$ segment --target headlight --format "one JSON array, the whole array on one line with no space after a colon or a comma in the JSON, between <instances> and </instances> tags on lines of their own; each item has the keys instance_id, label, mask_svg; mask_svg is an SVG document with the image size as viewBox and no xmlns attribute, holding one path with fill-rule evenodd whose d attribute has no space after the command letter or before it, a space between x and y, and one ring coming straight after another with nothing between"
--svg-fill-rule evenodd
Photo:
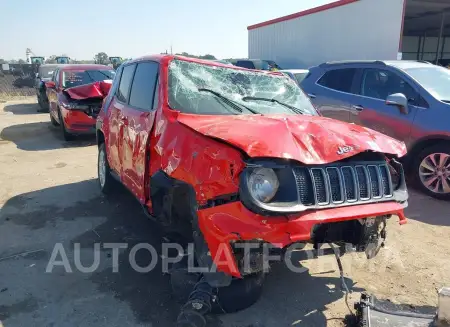
<instances>
[{"instance_id":1,"label":"headlight","mask_svg":"<svg viewBox=\"0 0 450 327\"><path fill-rule=\"evenodd\" d=\"M82 105L76 102L64 102L60 104L66 109L73 109L84 110L88 110L89 108L89 106L87 105Z\"/></svg>"},{"instance_id":2,"label":"headlight","mask_svg":"<svg viewBox=\"0 0 450 327\"><path fill-rule=\"evenodd\" d=\"M251 196L258 201L266 203L270 201L275 195L277 191L279 186L279 182L277 176L273 170L269 168L256 168L251 174L248 179L248 186Z\"/></svg>"}]
</instances>

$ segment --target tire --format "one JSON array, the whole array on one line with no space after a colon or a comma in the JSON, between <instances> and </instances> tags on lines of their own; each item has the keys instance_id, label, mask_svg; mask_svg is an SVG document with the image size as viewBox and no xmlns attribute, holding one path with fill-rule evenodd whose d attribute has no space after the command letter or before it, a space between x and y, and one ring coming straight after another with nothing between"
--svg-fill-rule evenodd
<instances>
[{"instance_id":1,"label":"tire","mask_svg":"<svg viewBox=\"0 0 450 327\"><path fill-rule=\"evenodd\" d=\"M50 112L49 116L50 114L50 120L53 126L58 126L59 124L54 118L52 114Z\"/></svg>"},{"instance_id":2,"label":"tire","mask_svg":"<svg viewBox=\"0 0 450 327\"><path fill-rule=\"evenodd\" d=\"M261 296L266 273L261 272L246 276L242 279L234 279L229 287L218 288L217 301L213 306L212 312L217 314L238 312L247 308L256 303Z\"/></svg>"},{"instance_id":3,"label":"tire","mask_svg":"<svg viewBox=\"0 0 450 327\"><path fill-rule=\"evenodd\" d=\"M97 168L98 176L97 180L98 180L101 191L106 195L111 194L114 188L114 183L115 181L111 174L111 172L107 158L106 152L106 148L104 143L99 145L98 157L98 161Z\"/></svg>"},{"instance_id":4,"label":"tire","mask_svg":"<svg viewBox=\"0 0 450 327\"><path fill-rule=\"evenodd\" d=\"M37 111L39 112L48 112L49 110L49 103L43 99L43 95L42 94L39 96L37 96L38 103L40 108L41 109Z\"/></svg>"},{"instance_id":5,"label":"tire","mask_svg":"<svg viewBox=\"0 0 450 327\"><path fill-rule=\"evenodd\" d=\"M75 136L67 131L65 126L63 118L61 114L60 109L58 109L59 123L59 124L63 138L66 141L72 141L75 137Z\"/></svg>"},{"instance_id":6,"label":"tire","mask_svg":"<svg viewBox=\"0 0 450 327\"><path fill-rule=\"evenodd\" d=\"M423 150L415 160L413 170L413 176L416 184L422 192L435 198L443 200L450 200L450 144L438 144ZM438 164L441 163L442 167Z\"/></svg>"}]
</instances>

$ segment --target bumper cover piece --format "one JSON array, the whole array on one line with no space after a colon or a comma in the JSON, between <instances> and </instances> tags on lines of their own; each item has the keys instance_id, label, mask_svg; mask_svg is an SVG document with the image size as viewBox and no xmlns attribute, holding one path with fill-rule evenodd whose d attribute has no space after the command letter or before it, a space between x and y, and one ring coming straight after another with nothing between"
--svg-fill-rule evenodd
<instances>
[{"instance_id":1,"label":"bumper cover piece","mask_svg":"<svg viewBox=\"0 0 450 327\"><path fill-rule=\"evenodd\" d=\"M241 277L229 242L239 240L253 240L257 239L271 244L278 248L282 248L296 242L305 242L311 240L312 231L314 226L319 224L358 219L369 217L387 215L398 215L400 224L405 224L407 220L404 214L403 209L406 203L387 202L307 211L290 215L268 217L254 213L246 208L240 201L198 211L199 226L209 247L210 253L216 265L218 270L236 277Z\"/></svg>"}]
</instances>

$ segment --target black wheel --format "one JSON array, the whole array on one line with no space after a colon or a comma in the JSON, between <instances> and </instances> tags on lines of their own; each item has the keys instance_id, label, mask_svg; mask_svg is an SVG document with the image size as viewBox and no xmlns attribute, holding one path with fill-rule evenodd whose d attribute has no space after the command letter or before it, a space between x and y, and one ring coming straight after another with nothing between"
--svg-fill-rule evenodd
<instances>
[{"instance_id":1,"label":"black wheel","mask_svg":"<svg viewBox=\"0 0 450 327\"><path fill-rule=\"evenodd\" d=\"M59 124L54 118L52 114L50 112L50 119L53 126L58 126Z\"/></svg>"},{"instance_id":2,"label":"black wheel","mask_svg":"<svg viewBox=\"0 0 450 327\"><path fill-rule=\"evenodd\" d=\"M59 124L61 131L63 137L65 141L71 141L74 139L74 135L68 132L66 129L63 118L59 109L58 108Z\"/></svg>"},{"instance_id":3,"label":"black wheel","mask_svg":"<svg viewBox=\"0 0 450 327\"><path fill-rule=\"evenodd\" d=\"M37 96L38 103L40 108L41 109L37 111L40 112L47 112L49 109L49 104L47 100L46 102L46 97L45 99L42 93L41 94Z\"/></svg>"},{"instance_id":4,"label":"black wheel","mask_svg":"<svg viewBox=\"0 0 450 327\"><path fill-rule=\"evenodd\" d=\"M243 310L257 302L261 295L265 278L265 274L261 272L245 276L243 279L233 279L231 285L227 287L218 288L217 300L213 305L212 312L217 314L224 313L231 313Z\"/></svg>"},{"instance_id":5,"label":"black wheel","mask_svg":"<svg viewBox=\"0 0 450 327\"><path fill-rule=\"evenodd\" d=\"M98 158L98 180L101 191L105 194L109 194L112 192L115 181L111 175L111 172L107 158L106 152L106 148L104 143L99 145Z\"/></svg>"},{"instance_id":6,"label":"black wheel","mask_svg":"<svg viewBox=\"0 0 450 327\"><path fill-rule=\"evenodd\" d=\"M445 200L450 200L450 144L438 144L423 150L416 159L414 165L414 178L418 187L425 193L435 198Z\"/></svg>"}]
</instances>

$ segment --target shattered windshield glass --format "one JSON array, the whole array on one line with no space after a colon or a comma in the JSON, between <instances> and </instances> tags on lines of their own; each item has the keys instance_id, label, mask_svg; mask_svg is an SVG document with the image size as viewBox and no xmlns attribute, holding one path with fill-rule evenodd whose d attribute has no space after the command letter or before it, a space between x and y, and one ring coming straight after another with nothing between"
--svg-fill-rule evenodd
<instances>
[{"instance_id":1,"label":"shattered windshield glass","mask_svg":"<svg viewBox=\"0 0 450 327\"><path fill-rule=\"evenodd\" d=\"M307 96L301 90L296 83L289 78L252 71L241 70L225 67L214 66L175 59L169 64L169 104L171 108L186 113L214 115L228 115L261 113L262 114L297 114L318 115Z\"/></svg>"}]
</instances>

